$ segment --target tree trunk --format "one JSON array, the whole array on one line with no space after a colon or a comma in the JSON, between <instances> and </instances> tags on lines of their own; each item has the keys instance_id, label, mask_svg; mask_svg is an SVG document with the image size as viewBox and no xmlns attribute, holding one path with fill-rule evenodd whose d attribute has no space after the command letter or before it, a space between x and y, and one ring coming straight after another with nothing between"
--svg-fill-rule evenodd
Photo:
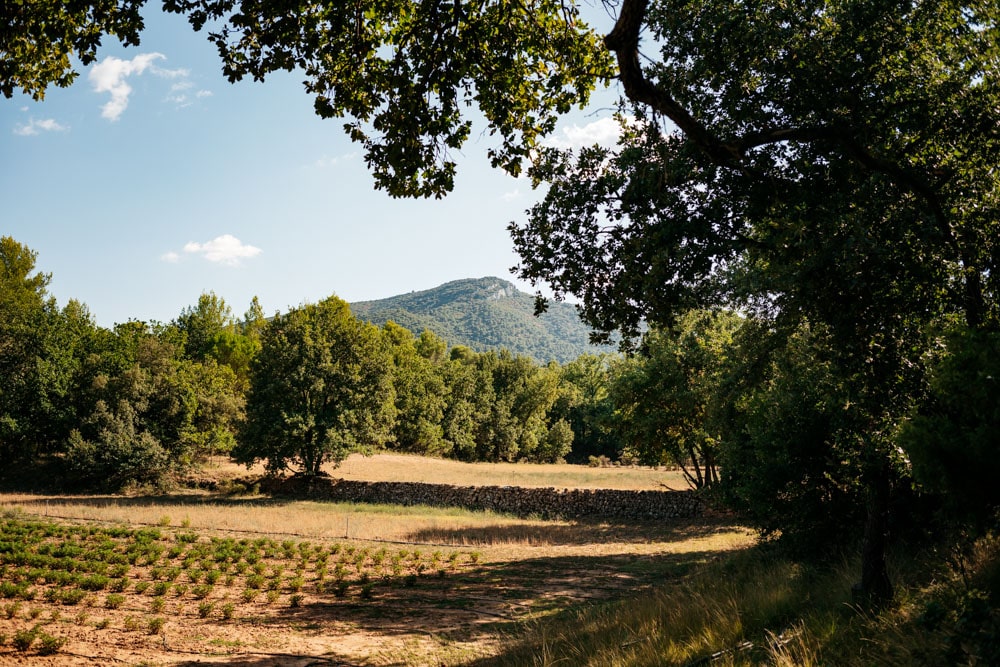
<instances>
[{"instance_id":1,"label":"tree trunk","mask_svg":"<svg viewBox=\"0 0 1000 667\"><path fill-rule=\"evenodd\" d=\"M889 518L890 474L888 462L873 465L868 491L867 514L862 550L861 581L854 589L856 602L878 607L886 604L892 599L894 592L888 573L886 559L888 540Z\"/></svg>"}]
</instances>

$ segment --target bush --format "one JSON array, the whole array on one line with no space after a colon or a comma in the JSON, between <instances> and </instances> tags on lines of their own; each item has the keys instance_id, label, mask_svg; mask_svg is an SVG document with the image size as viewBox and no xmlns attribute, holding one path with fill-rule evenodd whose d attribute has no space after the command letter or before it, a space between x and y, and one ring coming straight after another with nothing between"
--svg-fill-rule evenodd
<instances>
[{"instance_id":1,"label":"bush","mask_svg":"<svg viewBox=\"0 0 1000 667\"><path fill-rule=\"evenodd\" d=\"M170 460L167 453L153 435L140 429L138 413L127 400L120 400L113 410L103 401L98 401L93 414L88 418L84 428L89 437L84 436L81 430L73 430L70 435L66 455L66 463L71 476L84 483L111 490L118 490L129 484L159 484L170 469Z\"/></svg>"},{"instance_id":2,"label":"bush","mask_svg":"<svg viewBox=\"0 0 1000 667\"><path fill-rule=\"evenodd\" d=\"M38 646L37 651L39 655L52 655L58 652L67 641L65 637L55 637L41 632L38 638Z\"/></svg>"},{"instance_id":3,"label":"bush","mask_svg":"<svg viewBox=\"0 0 1000 667\"><path fill-rule=\"evenodd\" d=\"M160 634L165 624L165 619L158 617L150 618L147 624L147 627L149 634L154 635Z\"/></svg>"},{"instance_id":4,"label":"bush","mask_svg":"<svg viewBox=\"0 0 1000 667\"><path fill-rule=\"evenodd\" d=\"M12 640L12 644L16 650L23 652L27 651L36 639L37 635L37 629L30 629L32 630L23 629L16 632L15 633Z\"/></svg>"}]
</instances>

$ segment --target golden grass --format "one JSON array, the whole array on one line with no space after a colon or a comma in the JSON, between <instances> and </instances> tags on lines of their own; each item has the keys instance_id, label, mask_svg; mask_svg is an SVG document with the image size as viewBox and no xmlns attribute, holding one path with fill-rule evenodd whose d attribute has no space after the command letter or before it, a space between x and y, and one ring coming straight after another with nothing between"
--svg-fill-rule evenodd
<instances>
[{"instance_id":1,"label":"golden grass","mask_svg":"<svg viewBox=\"0 0 1000 667\"><path fill-rule=\"evenodd\" d=\"M473 567L456 576L454 589L442 597L397 595L397 588L379 589L376 603L338 605L310 593L303 611L256 617L256 606L242 607L240 600L216 600L215 619L223 603L235 602L240 621L204 624L197 616L198 601L172 606L168 597L164 637L196 634L225 653L334 655L330 650L371 665L480 664L490 655L501 655L498 664L518 664L505 637L523 622L574 617L580 628L560 628L557 636L529 648L528 664L631 664L640 647L632 633L622 640L622 655L601 654L592 660L579 632L619 636L618 616L641 607L652 585L673 583L724 555L745 549L756 541L752 532L719 519L683 523L542 521L460 509L281 500L188 490L159 496L0 494L0 511L60 521L159 527L166 534L196 533L209 536L351 544L364 548L432 552L475 554ZM591 488L660 488L671 473L656 470L491 464L466 464L398 455L350 458L342 468L328 472L349 479L420 481L461 485L481 484ZM712 636L691 631L681 640L688 653L729 641L730 635ZM200 476L217 481L247 476L247 470L219 460ZM653 615L633 624L643 638L663 631L664 618ZM131 598L125 613L143 620L156 611L145 598ZM111 625L118 647L130 645L136 633L123 628L127 615ZM622 608L589 603L629 598ZM160 646L148 638L147 651ZM263 594L252 605L263 605ZM662 643L653 650L669 650Z\"/></svg>"},{"instance_id":2,"label":"golden grass","mask_svg":"<svg viewBox=\"0 0 1000 667\"><path fill-rule=\"evenodd\" d=\"M46 518L57 522L155 526L166 536L190 534L284 541L353 545L358 549L422 552L424 560L439 551L445 560L456 550L461 552L462 573L447 576L449 592L429 595L425 584L413 589L378 586L375 601L349 600L347 604L307 591L303 610L272 615L264 591L245 604L232 593L207 600L215 603L209 624L199 618L201 602L192 598L195 583L187 583L187 594L167 595L165 611L152 608L149 594L128 596L120 614L103 609L104 597L97 596L90 623L113 616L112 628L101 636L115 657L148 631L126 628L129 617L146 622L156 613L167 619L162 636L191 638L188 650L209 650L204 642L235 642L221 653L317 653L311 628L321 628L328 646L337 645L338 654L373 665L472 664L503 651L503 633L525 619L549 617L597 600L614 600L663 581L669 581L726 552L742 549L754 541L749 531L722 522L704 521L684 525L653 522L625 525L526 520L482 512L424 507L372 506L304 501L275 501L260 497L237 499L189 492L161 497L0 494L0 515ZM68 631L74 653L91 651L79 630ZM149 638L144 650L166 659L170 650ZM235 603L237 621L219 621L222 605ZM288 609L290 594L285 590L276 604ZM365 540L389 540L408 544L372 543ZM16 630L0 621L0 633ZM279 644L270 644L270 636L280 637Z\"/></svg>"},{"instance_id":3,"label":"golden grass","mask_svg":"<svg viewBox=\"0 0 1000 667\"><path fill-rule=\"evenodd\" d=\"M335 477L360 481L400 481L463 486L505 486L637 490L681 490L689 488L680 471L661 468L637 467L616 467L594 468L582 465L553 464L469 463L404 454L383 453L370 456L355 454L349 456L339 467L325 466L324 471ZM216 473L231 477L247 474L247 470L221 457L210 462ZM254 474L263 474L263 468L259 466L249 471Z\"/></svg>"},{"instance_id":4,"label":"golden grass","mask_svg":"<svg viewBox=\"0 0 1000 667\"><path fill-rule=\"evenodd\" d=\"M497 656L476 665L530 666L569 665L611 667L662 667L691 665L805 667L832 665L848 667L965 664L987 664L979 654L995 650L996 609L978 625L960 615L962 600L982 594L1000 571L1000 540L988 537L973 545L964 564L946 566L935 551L917 557L902 552L895 562L897 597L888 607L875 610L860 609L853 601L851 589L861 570L857 556L835 564L804 566L763 547L733 552L667 584L606 605L581 607L537 620L512 633ZM924 614L931 608L947 609L939 624L929 623Z\"/></svg>"},{"instance_id":5,"label":"golden grass","mask_svg":"<svg viewBox=\"0 0 1000 667\"><path fill-rule=\"evenodd\" d=\"M234 499L190 492L159 497L134 497L107 495L47 495L0 493L0 511L13 510L37 517L65 520L105 522L136 526L168 526L237 534L263 534L279 538L348 539L477 548L499 559L519 558L539 551L569 555L646 554L726 551L747 546L755 539L749 530L723 522L696 522L693 526L658 522L619 524L596 522L542 521L453 508L332 503L312 501L275 501L263 497Z\"/></svg>"}]
</instances>

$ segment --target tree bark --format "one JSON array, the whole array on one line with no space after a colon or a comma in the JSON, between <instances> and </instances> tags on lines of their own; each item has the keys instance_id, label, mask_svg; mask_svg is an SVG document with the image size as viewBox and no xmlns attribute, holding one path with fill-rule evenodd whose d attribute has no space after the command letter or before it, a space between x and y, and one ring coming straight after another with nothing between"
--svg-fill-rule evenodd
<instances>
[{"instance_id":1,"label":"tree bark","mask_svg":"<svg viewBox=\"0 0 1000 667\"><path fill-rule=\"evenodd\" d=\"M867 517L862 548L861 583L855 587L856 601L877 607L886 604L893 598L894 592L888 573L886 558L889 528L890 474L888 461L874 466L868 486Z\"/></svg>"}]
</instances>

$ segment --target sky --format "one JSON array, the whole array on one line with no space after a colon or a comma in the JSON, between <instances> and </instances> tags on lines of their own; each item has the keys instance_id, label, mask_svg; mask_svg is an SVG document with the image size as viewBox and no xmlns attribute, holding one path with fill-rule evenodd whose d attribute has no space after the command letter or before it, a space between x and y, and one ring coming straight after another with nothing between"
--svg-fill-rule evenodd
<instances>
[{"instance_id":1,"label":"sky","mask_svg":"<svg viewBox=\"0 0 1000 667\"><path fill-rule=\"evenodd\" d=\"M86 303L99 326L134 320L169 322L209 290L223 298L239 317L256 295L268 315L335 294L348 301L372 300L429 288L457 279L499 276L533 292L509 272L518 261L506 225L525 219L525 210L541 196L528 183L490 168L486 153L492 141L476 133L460 154L455 191L442 200L397 200L375 189L358 145L346 138L340 121L317 118L298 73L274 75L264 83L226 81L213 46L180 16L161 14L156 2L144 10L146 25L139 47L126 48L107 37L95 63L83 68L70 88L50 87L41 103L22 95L0 101L0 232L37 252L36 269L52 275L49 291L62 306L71 298ZM614 95L606 91L592 107L566 118L550 141L566 146L613 140L616 124L611 120Z\"/></svg>"}]
</instances>

